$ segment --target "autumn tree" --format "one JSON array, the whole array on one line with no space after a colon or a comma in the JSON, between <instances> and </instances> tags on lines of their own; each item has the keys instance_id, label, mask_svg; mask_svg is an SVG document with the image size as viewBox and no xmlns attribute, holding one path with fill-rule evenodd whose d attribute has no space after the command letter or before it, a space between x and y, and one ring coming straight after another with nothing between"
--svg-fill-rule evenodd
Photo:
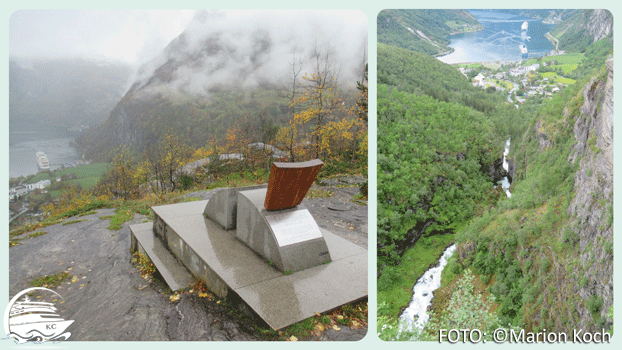
<instances>
[{"instance_id":1,"label":"autumn tree","mask_svg":"<svg viewBox=\"0 0 622 350\"><path fill-rule=\"evenodd\" d=\"M275 139L278 145L287 151L292 162L297 162L301 157L305 157L301 153L300 140L302 136L300 130L302 127L301 120L295 117L301 108L296 102L299 98L301 89L299 79L302 69L303 62L300 58L296 56L296 52L294 51L290 65L292 79L282 88L281 96L290 102L289 109L291 113L291 117L286 125L281 127L275 135Z\"/></svg>"},{"instance_id":2,"label":"autumn tree","mask_svg":"<svg viewBox=\"0 0 622 350\"><path fill-rule=\"evenodd\" d=\"M361 121L364 121L366 125L368 121L368 66L369 65L365 64L365 68L363 69L363 73L361 81L357 81L357 88L360 92L360 98L356 101L357 109L357 115Z\"/></svg>"},{"instance_id":3,"label":"autumn tree","mask_svg":"<svg viewBox=\"0 0 622 350\"><path fill-rule=\"evenodd\" d=\"M326 124L331 116L337 111L342 104L342 100L339 96L337 81L338 73L333 66L328 53L323 54L317 50L314 56L313 72L304 74L302 78L304 82L304 94L295 101L295 105L301 105L305 107L302 111L293 116L301 121L301 124L309 124L311 133L311 141L315 158L320 157L323 149L326 149L326 142L323 143L325 134L322 129Z\"/></svg>"},{"instance_id":4,"label":"autumn tree","mask_svg":"<svg viewBox=\"0 0 622 350\"><path fill-rule=\"evenodd\" d=\"M117 149L116 154L107 173L103 176L94 189L93 192L99 195L106 195L113 198L133 199L139 196L139 186L144 181L146 176L145 169L134 161L130 151L125 147L121 147Z\"/></svg>"},{"instance_id":5,"label":"autumn tree","mask_svg":"<svg viewBox=\"0 0 622 350\"><path fill-rule=\"evenodd\" d=\"M161 194L176 191L184 178L185 175L180 168L191 159L192 154L192 150L181 138L169 131L157 144L146 147L145 152L145 156L150 172L150 174L153 178L151 189L155 194Z\"/></svg>"},{"instance_id":6,"label":"autumn tree","mask_svg":"<svg viewBox=\"0 0 622 350\"><path fill-rule=\"evenodd\" d=\"M313 158L320 158L332 164L327 164L327 168L331 168L335 164L347 160L351 162L361 158L361 154L366 154L367 129L366 125L367 105L366 70L362 70L363 78L357 83L358 97L350 90L343 89L339 84L339 70L334 67L329 53L317 50L312 58L311 70L303 73L299 67L303 64L295 59L292 65L292 83L287 96L291 102L290 108L292 115L286 126L281 127L277 135L277 141L279 146L287 150L292 161L298 161Z\"/></svg>"}]
</instances>

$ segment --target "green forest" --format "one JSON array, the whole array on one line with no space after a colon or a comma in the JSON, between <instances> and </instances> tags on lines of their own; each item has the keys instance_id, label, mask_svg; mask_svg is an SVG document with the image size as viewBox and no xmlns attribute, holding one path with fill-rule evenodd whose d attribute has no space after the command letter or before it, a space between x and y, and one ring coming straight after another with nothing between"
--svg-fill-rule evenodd
<instances>
[{"instance_id":1,"label":"green forest","mask_svg":"<svg viewBox=\"0 0 622 350\"><path fill-rule=\"evenodd\" d=\"M433 55L445 54L452 51L448 46L449 40L445 37L451 33L477 31L483 27L466 10L410 10L388 9L380 12L377 17L378 35L378 42L385 44Z\"/></svg>"},{"instance_id":2,"label":"green forest","mask_svg":"<svg viewBox=\"0 0 622 350\"><path fill-rule=\"evenodd\" d=\"M518 108L506 101L506 94L474 87L456 67L441 63L429 54L381 44L378 49L378 333L382 340L438 340L438 329L478 328L485 332L500 327L533 331L571 332L574 327L591 331L612 330L612 312L613 210L611 155L612 119L612 68L607 65L614 54L610 35L595 42L582 39L581 45L567 47L568 52L580 52L585 55L571 75L576 81L551 98L528 100ZM401 331L398 317L411 301L413 284L426 270L435 264L443 251L453 243L458 247L441 274L442 286L434 292L429 321L421 331ZM509 156L512 195L509 199L497 184L499 175L506 175L504 171L494 173L502 158L504 141L512 140ZM476 319L465 315L480 315Z\"/></svg>"}]
</instances>

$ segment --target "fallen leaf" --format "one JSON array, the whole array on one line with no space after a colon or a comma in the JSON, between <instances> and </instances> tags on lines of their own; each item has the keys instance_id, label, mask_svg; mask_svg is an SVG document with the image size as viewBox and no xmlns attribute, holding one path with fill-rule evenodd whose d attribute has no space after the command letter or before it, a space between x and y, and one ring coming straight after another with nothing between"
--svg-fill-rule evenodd
<instances>
[{"instance_id":1,"label":"fallen leaf","mask_svg":"<svg viewBox=\"0 0 622 350\"><path fill-rule=\"evenodd\" d=\"M298 338L292 335L289 339L291 341L298 341Z\"/></svg>"},{"instance_id":2,"label":"fallen leaf","mask_svg":"<svg viewBox=\"0 0 622 350\"><path fill-rule=\"evenodd\" d=\"M337 325L333 325L333 330L338 331L342 330L341 329L341 327L340 329Z\"/></svg>"},{"instance_id":3,"label":"fallen leaf","mask_svg":"<svg viewBox=\"0 0 622 350\"><path fill-rule=\"evenodd\" d=\"M174 302L179 300L180 299L180 295L176 294L171 296L170 297L171 302Z\"/></svg>"},{"instance_id":4,"label":"fallen leaf","mask_svg":"<svg viewBox=\"0 0 622 350\"><path fill-rule=\"evenodd\" d=\"M315 325L315 329L320 332L324 331L325 329L324 325L320 323L319 323Z\"/></svg>"},{"instance_id":5,"label":"fallen leaf","mask_svg":"<svg viewBox=\"0 0 622 350\"><path fill-rule=\"evenodd\" d=\"M199 292L198 295L200 298L203 298L208 296L208 294L203 292Z\"/></svg>"},{"instance_id":6,"label":"fallen leaf","mask_svg":"<svg viewBox=\"0 0 622 350\"><path fill-rule=\"evenodd\" d=\"M71 281L73 283L77 282L78 280L79 282L79 278L76 276L74 276Z\"/></svg>"}]
</instances>

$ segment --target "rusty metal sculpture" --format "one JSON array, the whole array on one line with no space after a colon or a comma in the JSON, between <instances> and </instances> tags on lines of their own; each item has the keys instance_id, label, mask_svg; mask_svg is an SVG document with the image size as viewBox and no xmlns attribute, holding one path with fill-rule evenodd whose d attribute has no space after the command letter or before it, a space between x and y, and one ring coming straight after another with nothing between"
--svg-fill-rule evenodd
<instances>
[{"instance_id":1,"label":"rusty metal sculpture","mask_svg":"<svg viewBox=\"0 0 622 350\"><path fill-rule=\"evenodd\" d=\"M291 163L275 162L272 164L264 206L266 210L280 210L294 207L301 203L324 163L318 159L297 163Z\"/></svg>"}]
</instances>

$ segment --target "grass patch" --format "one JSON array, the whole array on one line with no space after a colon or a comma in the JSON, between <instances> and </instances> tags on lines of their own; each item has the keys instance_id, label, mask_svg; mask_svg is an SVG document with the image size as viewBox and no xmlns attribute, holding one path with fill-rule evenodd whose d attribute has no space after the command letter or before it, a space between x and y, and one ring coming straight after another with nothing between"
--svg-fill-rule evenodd
<instances>
[{"instance_id":1,"label":"grass patch","mask_svg":"<svg viewBox=\"0 0 622 350\"><path fill-rule=\"evenodd\" d=\"M97 212L93 210L91 211L90 211L83 213L79 214L78 217L81 217L89 215L96 214Z\"/></svg>"},{"instance_id":2,"label":"grass patch","mask_svg":"<svg viewBox=\"0 0 622 350\"><path fill-rule=\"evenodd\" d=\"M533 58L523 61L522 66L528 66L537 63L555 61L557 64L553 67L557 67L559 65L576 65L580 63L586 55L583 53L568 53L568 54L549 56L544 57L540 59L536 58Z\"/></svg>"},{"instance_id":3,"label":"grass patch","mask_svg":"<svg viewBox=\"0 0 622 350\"><path fill-rule=\"evenodd\" d=\"M312 188L311 187L307 193L306 198L324 198L331 197L333 193L330 191Z\"/></svg>"},{"instance_id":4,"label":"grass patch","mask_svg":"<svg viewBox=\"0 0 622 350\"><path fill-rule=\"evenodd\" d=\"M156 270L154 265L147 255L142 254L135 251L132 262L135 263L137 268L140 272L142 277L146 279L151 279Z\"/></svg>"},{"instance_id":5,"label":"grass patch","mask_svg":"<svg viewBox=\"0 0 622 350\"><path fill-rule=\"evenodd\" d=\"M364 206L368 204L367 201L368 200L367 196L364 195L359 193L359 194L354 195L351 200L353 202L357 204L362 205Z\"/></svg>"},{"instance_id":6,"label":"grass patch","mask_svg":"<svg viewBox=\"0 0 622 350\"><path fill-rule=\"evenodd\" d=\"M61 224L64 226L77 223L87 221L87 219L81 219L80 220L76 220L68 221Z\"/></svg>"},{"instance_id":7,"label":"grass patch","mask_svg":"<svg viewBox=\"0 0 622 350\"><path fill-rule=\"evenodd\" d=\"M184 202L196 201L198 199L192 197L186 198L180 195L180 193L168 193L170 194L155 196L157 195L151 195L139 200L125 201L116 202L117 208L114 215L103 216L99 219L110 219L110 224L107 228L111 230L119 230L125 222L127 222L133 219L135 214L146 215L149 219L153 219L153 213L150 207L166 204L172 204Z\"/></svg>"},{"instance_id":8,"label":"grass patch","mask_svg":"<svg viewBox=\"0 0 622 350\"><path fill-rule=\"evenodd\" d=\"M556 81L567 85L573 84L577 81L576 80L568 78L562 77L558 77Z\"/></svg>"},{"instance_id":9,"label":"grass patch","mask_svg":"<svg viewBox=\"0 0 622 350\"><path fill-rule=\"evenodd\" d=\"M71 174L77 178L77 179L94 177L98 178L104 174L109 170L110 163L98 163L94 164L90 164L60 170L40 172L26 182L29 183L35 183L39 181L47 179L55 181L56 177L61 177L66 176Z\"/></svg>"},{"instance_id":10,"label":"grass patch","mask_svg":"<svg viewBox=\"0 0 622 350\"><path fill-rule=\"evenodd\" d=\"M62 282L72 277L66 272L62 272L53 275L47 276L48 275L43 276L33 279L30 283L31 286L36 287L55 288L59 286Z\"/></svg>"},{"instance_id":11,"label":"grass patch","mask_svg":"<svg viewBox=\"0 0 622 350\"><path fill-rule=\"evenodd\" d=\"M33 238L38 237L44 235L48 233L47 231L38 231L28 235L27 238Z\"/></svg>"},{"instance_id":12,"label":"grass patch","mask_svg":"<svg viewBox=\"0 0 622 350\"><path fill-rule=\"evenodd\" d=\"M330 329L337 331L341 330L341 327L346 326L352 329L358 329L368 326L368 305L367 300L355 303L347 304L336 310L325 314L316 314L316 316L311 317L297 323L291 325L280 331L274 331L267 328L259 331L270 340L282 340L295 341L301 338L313 336L320 336L325 330Z\"/></svg>"}]
</instances>

